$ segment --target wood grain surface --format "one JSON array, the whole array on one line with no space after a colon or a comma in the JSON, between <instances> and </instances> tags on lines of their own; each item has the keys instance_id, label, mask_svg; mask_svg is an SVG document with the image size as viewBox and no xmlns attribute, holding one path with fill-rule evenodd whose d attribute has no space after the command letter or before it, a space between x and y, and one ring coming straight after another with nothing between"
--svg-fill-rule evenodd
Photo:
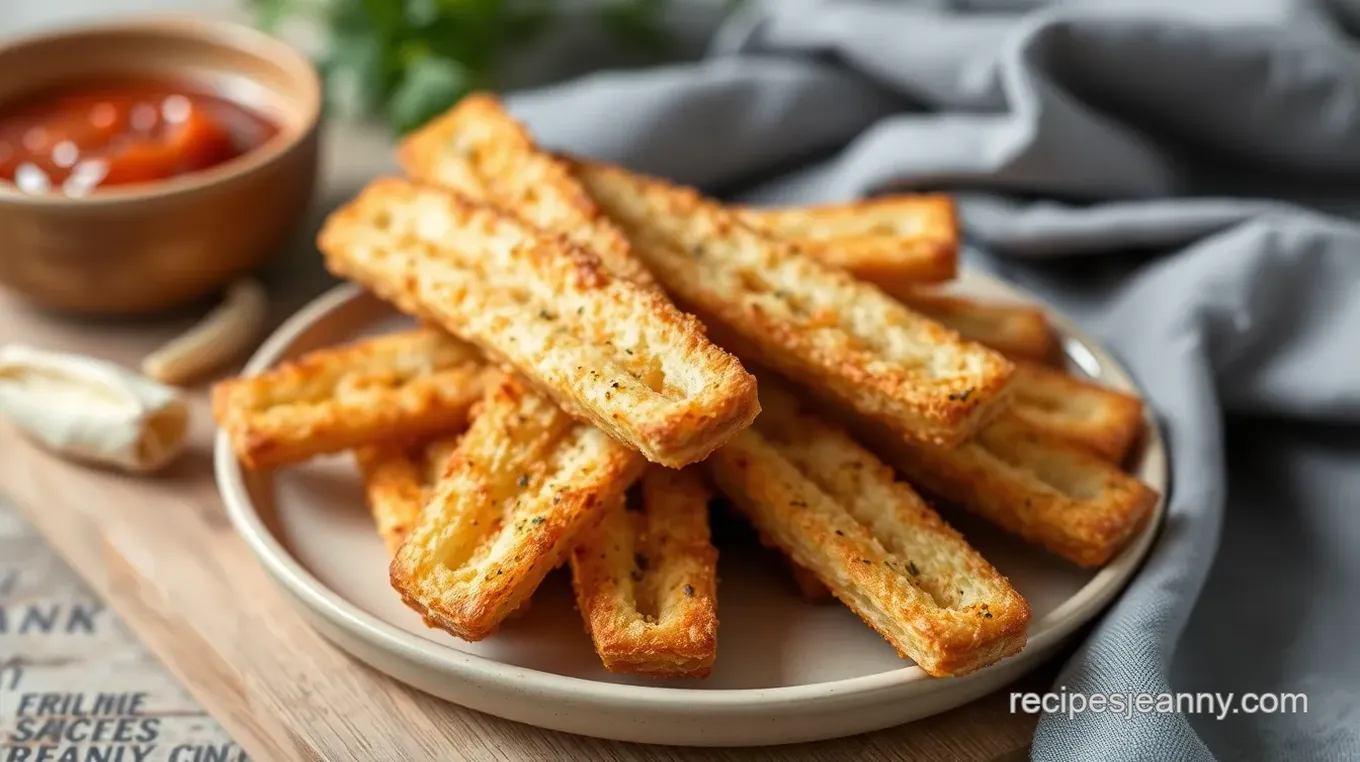
<instances>
[{"instance_id":1,"label":"wood grain surface","mask_svg":"<svg viewBox=\"0 0 1360 762\"><path fill-rule=\"evenodd\" d=\"M30 444L7 425L0 424L0 487L64 557L255 760L761 760L837 762L880 760L1019 760L1027 757L1036 717L1009 713L1007 690L948 713L894 729L835 741L758 749L690 749L611 742L542 730L459 708L411 689L353 660L312 631L273 588L225 517L211 474L211 425L203 386L191 390L195 415L190 452L165 473L150 477L134 477L66 463ZM141 355L201 315L202 307L151 320L88 321L39 312L0 292L0 343L20 342L87 353L135 366ZM331 162L318 211L350 195L362 180L390 167L390 150L382 138L332 135L327 150ZM308 241L313 218L294 246L264 273L275 299L276 320L331 284ZM1056 669L1051 664L1019 682L1016 689L1045 690Z\"/></svg>"}]
</instances>

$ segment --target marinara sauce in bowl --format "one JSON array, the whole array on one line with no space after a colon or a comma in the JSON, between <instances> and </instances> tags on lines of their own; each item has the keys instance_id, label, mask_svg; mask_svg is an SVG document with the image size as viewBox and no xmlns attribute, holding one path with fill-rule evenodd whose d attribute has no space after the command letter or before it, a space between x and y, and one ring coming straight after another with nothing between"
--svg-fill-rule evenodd
<instances>
[{"instance_id":1,"label":"marinara sauce in bowl","mask_svg":"<svg viewBox=\"0 0 1360 762\"><path fill-rule=\"evenodd\" d=\"M90 313L135 313L161 309L198 298L276 252L307 207L316 174L320 89L312 66L291 48L257 31L231 24L193 20L153 20L89 27L21 40L0 47L0 282L38 305Z\"/></svg>"},{"instance_id":2,"label":"marinara sauce in bowl","mask_svg":"<svg viewBox=\"0 0 1360 762\"><path fill-rule=\"evenodd\" d=\"M157 182L232 161L262 146L279 132L277 124L249 107L207 92L192 83L148 80L127 80L84 83L53 88L0 107L0 178L29 193L59 193L77 198L103 188Z\"/></svg>"}]
</instances>

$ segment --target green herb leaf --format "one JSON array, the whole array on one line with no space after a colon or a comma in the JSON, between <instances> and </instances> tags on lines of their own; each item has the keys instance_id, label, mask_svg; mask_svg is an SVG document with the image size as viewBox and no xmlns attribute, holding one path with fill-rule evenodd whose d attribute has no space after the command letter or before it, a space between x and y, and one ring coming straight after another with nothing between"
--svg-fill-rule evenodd
<instances>
[{"instance_id":1,"label":"green herb leaf","mask_svg":"<svg viewBox=\"0 0 1360 762\"><path fill-rule=\"evenodd\" d=\"M538 38L553 25L555 0L247 0L261 27L275 32L286 18L304 17L318 24L325 38L324 52L318 60L330 107L346 115L384 114L399 131L407 131L451 106L469 90L494 87L499 67L508 55ZM623 44L648 54L661 55L670 52L670 42L664 31L666 0L614 0L602 9L605 24Z\"/></svg>"},{"instance_id":2,"label":"green herb leaf","mask_svg":"<svg viewBox=\"0 0 1360 762\"><path fill-rule=\"evenodd\" d=\"M394 128L401 133L408 132L445 110L472 89L472 76L460 63L447 58L427 57L416 62L408 69L392 97L388 107L389 118Z\"/></svg>"}]
</instances>

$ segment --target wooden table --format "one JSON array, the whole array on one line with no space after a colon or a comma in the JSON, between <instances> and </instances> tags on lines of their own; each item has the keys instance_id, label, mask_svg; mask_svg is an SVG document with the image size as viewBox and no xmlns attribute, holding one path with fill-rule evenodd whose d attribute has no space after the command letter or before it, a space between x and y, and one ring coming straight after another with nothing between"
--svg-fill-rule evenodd
<instances>
[{"instance_id":1,"label":"wooden table","mask_svg":"<svg viewBox=\"0 0 1360 762\"><path fill-rule=\"evenodd\" d=\"M355 661L311 631L276 592L225 518L210 472L211 426L203 387L192 391L195 415L190 452L167 472L148 479L67 464L32 446L9 427L0 425L0 488L203 705L256 760L684 760L808 760L854 762L865 760L1006 760L1026 758L1037 717L1009 712L1006 690L954 711L898 728L843 740L763 749L686 749L611 742L542 730L466 710L410 689ZM321 211L350 196L365 179L392 169L390 145L382 135L349 132L328 137L325 195L297 244L266 271L279 319L331 284L308 240ZM188 324L202 309L153 320L121 321L73 320L35 311L0 293L0 343L15 341L91 354L134 365L146 351ZM1051 664L1019 682L1017 690L1045 690L1057 667Z\"/></svg>"}]
</instances>

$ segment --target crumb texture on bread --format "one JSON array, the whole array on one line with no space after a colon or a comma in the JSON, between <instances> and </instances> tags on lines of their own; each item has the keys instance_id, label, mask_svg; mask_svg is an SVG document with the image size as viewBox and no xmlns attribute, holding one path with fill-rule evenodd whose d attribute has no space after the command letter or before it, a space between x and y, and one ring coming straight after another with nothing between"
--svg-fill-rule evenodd
<instances>
[{"instance_id":1,"label":"crumb texture on bread","mask_svg":"<svg viewBox=\"0 0 1360 762\"><path fill-rule=\"evenodd\" d=\"M390 556L395 556L429 499L431 490L456 447L460 434L452 434L421 441L387 441L356 448L354 455L364 486L364 492L378 532Z\"/></svg>"},{"instance_id":2,"label":"crumb texture on bread","mask_svg":"<svg viewBox=\"0 0 1360 762\"><path fill-rule=\"evenodd\" d=\"M1013 358L1021 358L1042 362L1055 352L1056 338L1042 309L1035 306L989 302L953 295L929 292L919 288L908 288L888 291L894 296L913 309L968 338Z\"/></svg>"},{"instance_id":3,"label":"crumb texture on bread","mask_svg":"<svg viewBox=\"0 0 1360 762\"><path fill-rule=\"evenodd\" d=\"M262 373L223 381L213 389L212 404L215 421L227 434L240 461L249 468L276 467L386 439L418 438L453 429L465 423L470 409L496 375L486 368L476 348L435 329L421 328L315 351Z\"/></svg>"},{"instance_id":4,"label":"crumb texture on bread","mask_svg":"<svg viewBox=\"0 0 1360 762\"><path fill-rule=\"evenodd\" d=\"M710 540L708 513L710 494L694 468L678 471L652 465L648 468L630 499L613 502L600 523L583 533L570 558L575 595L587 629L606 670L656 677L706 677L717 655L717 552Z\"/></svg>"},{"instance_id":5,"label":"crumb texture on bread","mask_svg":"<svg viewBox=\"0 0 1360 762\"><path fill-rule=\"evenodd\" d=\"M711 343L696 319L681 312L656 293L610 275L595 256L560 237L533 229L492 207L476 204L445 188L418 185L405 180L387 179L373 182L354 201L329 217L318 241L332 271L362 283L406 310L433 320L498 361L508 364L577 418L588 421L657 462L676 468L701 459L753 419L759 408L754 379L735 358Z\"/></svg>"},{"instance_id":6,"label":"crumb texture on bread","mask_svg":"<svg viewBox=\"0 0 1360 762\"><path fill-rule=\"evenodd\" d=\"M1114 464L1123 461L1143 429L1143 404L1137 397L1032 363L1018 363L1014 383L1014 399L1010 410L1016 418L1038 431L1085 448Z\"/></svg>"},{"instance_id":7,"label":"crumb texture on bread","mask_svg":"<svg viewBox=\"0 0 1360 762\"><path fill-rule=\"evenodd\" d=\"M1159 497L1154 490L1084 448L1050 436L1007 412L983 429L973 440L950 450L916 446L861 420L855 429L916 486L974 513L1021 537L1079 565L1094 568L1107 563L1149 519Z\"/></svg>"},{"instance_id":8,"label":"crumb texture on bread","mask_svg":"<svg viewBox=\"0 0 1360 762\"><path fill-rule=\"evenodd\" d=\"M793 246L750 229L720 205L688 189L605 165L580 161L574 167L578 179L629 238L635 255L644 260L681 305L701 318L720 342L746 359L768 365L896 429L901 435L944 446L956 445L993 414L1003 400L1012 367L1005 358L908 309L873 286L802 254Z\"/></svg>"},{"instance_id":9,"label":"crumb texture on bread","mask_svg":"<svg viewBox=\"0 0 1360 762\"><path fill-rule=\"evenodd\" d=\"M655 283L650 273L630 252L626 239L598 209L562 160L537 147L528 131L512 117L494 95L476 92L463 98L456 106L403 140L398 157L408 177L449 187L471 198L511 210L536 227L566 236L569 240L594 252L613 274L647 286Z\"/></svg>"},{"instance_id":10,"label":"crumb texture on bread","mask_svg":"<svg viewBox=\"0 0 1360 762\"><path fill-rule=\"evenodd\" d=\"M788 390L762 377L763 412L755 425L705 462L720 488L765 536L816 577L900 652L933 676L963 675L1019 651L1024 645L1030 607L1011 585L904 482L897 480L890 469L838 427L809 412Z\"/></svg>"},{"instance_id":11,"label":"crumb texture on bread","mask_svg":"<svg viewBox=\"0 0 1360 762\"><path fill-rule=\"evenodd\" d=\"M952 280L957 274L959 232L953 199L943 194L897 194L860 200L844 204L792 207L741 207L733 209L745 224L794 244L805 253L831 266L842 268L865 280L889 289L907 284L932 283Z\"/></svg>"},{"instance_id":12,"label":"crumb texture on bread","mask_svg":"<svg viewBox=\"0 0 1360 762\"><path fill-rule=\"evenodd\" d=\"M431 489L428 503L390 566L391 583L409 606L423 615L428 623L469 641L485 638L514 610L527 601L547 573L564 561L578 533L601 519L604 511L640 474L645 460L593 427L578 423L518 382L508 378L491 390L449 459L446 469Z\"/></svg>"}]
</instances>

